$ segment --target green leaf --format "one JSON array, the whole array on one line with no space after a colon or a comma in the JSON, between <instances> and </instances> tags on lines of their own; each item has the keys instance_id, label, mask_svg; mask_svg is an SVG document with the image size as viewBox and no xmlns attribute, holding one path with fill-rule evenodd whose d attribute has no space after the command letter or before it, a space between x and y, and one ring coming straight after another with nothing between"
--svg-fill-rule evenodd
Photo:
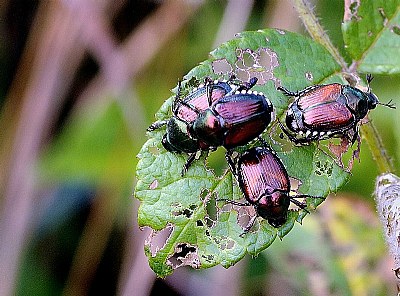
<instances>
[{"instance_id":1,"label":"green leaf","mask_svg":"<svg viewBox=\"0 0 400 296\"><path fill-rule=\"evenodd\" d=\"M362 1L346 1L345 14L342 30L346 48L353 60L357 62L358 71L366 73L387 74L400 73L400 57L399 53L400 45L400 0L364 0Z\"/></svg>"},{"instance_id":2,"label":"green leaf","mask_svg":"<svg viewBox=\"0 0 400 296\"><path fill-rule=\"evenodd\" d=\"M205 160L205 154L191 166L183 178L180 174L188 155L167 152L160 143L166 128L162 128L148 134L149 138L138 155L137 180L135 195L141 202L138 214L138 220L141 227L148 226L153 230L145 246L145 251L149 259L149 264L158 276L164 277L181 265L189 265L196 268L206 268L220 264L226 267L233 265L247 254L256 255L273 243L276 237L283 238L293 227L296 221L300 223L307 213L302 210L289 210L287 223L276 229L265 220L258 217L254 226L246 235L240 236L249 218L255 215L254 207L234 206L217 199L244 200L233 176L228 170L221 176L216 176ZM191 70L182 82L183 94L187 93L196 84L203 81L206 76L214 78L227 78L233 73L244 82L254 76L258 77L258 83L253 89L265 93L271 100L279 117L287 108L289 101L276 87L282 85L292 90L300 90L310 85L324 82L341 81L340 67L323 47L310 39L298 34L273 29L260 31L241 33L239 37L220 46L210 54L210 58ZM262 136L274 147L281 158L291 177L299 180L301 184L299 189L301 193L325 197L328 193L337 191L347 180L348 174L338 166L333 158L315 146L282 148L279 143L274 142L271 138L279 138L275 121ZM174 95L165 102L156 115L157 120L166 120L171 117L171 105L174 99ZM306 202L311 210L323 201L319 198L311 199ZM243 151L251 145L237 149ZM251 143L252 147L258 143Z\"/></svg>"}]
</instances>

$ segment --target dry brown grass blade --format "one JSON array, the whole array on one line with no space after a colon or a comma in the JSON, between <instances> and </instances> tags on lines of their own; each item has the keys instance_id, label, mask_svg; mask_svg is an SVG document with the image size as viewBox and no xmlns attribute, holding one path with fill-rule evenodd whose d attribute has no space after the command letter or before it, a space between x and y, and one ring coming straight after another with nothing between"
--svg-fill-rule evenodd
<instances>
[{"instance_id":1,"label":"dry brown grass blade","mask_svg":"<svg viewBox=\"0 0 400 296\"><path fill-rule=\"evenodd\" d=\"M8 121L11 117L16 126L9 135L8 142L4 143L2 151L12 150L9 154L2 154L2 164L9 164L4 168L8 174L5 178L4 195L0 228L0 295L11 295L20 258L28 234L32 212L35 187L34 165L40 150L43 138L48 135L49 129L54 119L53 117L80 61L83 55L82 49L77 44L79 33L79 26L74 17L67 11L63 10L56 1L41 3L33 28L32 36L29 40L22 64L16 76L18 83L14 84L8 99L11 102L5 112L14 111L10 108L21 96L20 103L19 117L3 114L2 126L10 125ZM17 79L24 76L24 80ZM4 162L4 157L9 160Z\"/></svg>"}]
</instances>

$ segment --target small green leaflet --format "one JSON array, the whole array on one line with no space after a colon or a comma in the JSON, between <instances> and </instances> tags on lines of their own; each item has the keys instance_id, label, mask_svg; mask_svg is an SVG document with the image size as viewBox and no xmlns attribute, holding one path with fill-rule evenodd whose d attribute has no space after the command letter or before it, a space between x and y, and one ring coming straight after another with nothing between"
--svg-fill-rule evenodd
<instances>
[{"instance_id":1,"label":"small green leaflet","mask_svg":"<svg viewBox=\"0 0 400 296\"><path fill-rule=\"evenodd\" d=\"M352 59L357 62L357 70L362 73L385 74L391 74L400 73L400 57L399 53L400 45L400 0L359 0L357 1L346 1L344 21L342 27L343 37L345 42L345 46Z\"/></svg>"}]
</instances>

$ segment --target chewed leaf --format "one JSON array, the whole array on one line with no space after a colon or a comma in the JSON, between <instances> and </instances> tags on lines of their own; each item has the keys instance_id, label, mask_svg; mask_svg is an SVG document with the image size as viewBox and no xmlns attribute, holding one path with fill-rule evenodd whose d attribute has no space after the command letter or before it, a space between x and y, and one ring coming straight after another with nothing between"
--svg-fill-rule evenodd
<instances>
[{"instance_id":1,"label":"chewed leaf","mask_svg":"<svg viewBox=\"0 0 400 296\"><path fill-rule=\"evenodd\" d=\"M358 71L366 73L387 74L400 73L400 57L398 53L400 45L400 1L396 0L384 1L386 0L354 0L352 1L346 1L344 21L342 27L343 35L346 48L352 58L358 62Z\"/></svg>"},{"instance_id":2,"label":"chewed leaf","mask_svg":"<svg viewBox=\"0 0 400 296\"><path fill-rule=\"evenodd\" d=\"M291 209L288 214L287 223L276 229L259 216L248 234L241 235L248 222L255 214L255 209L251 206L232 205L225 200L236 200L243 201L243 196L232 175L228 170L218 178L205 162L206 152L199 158L195 160L185 175L181 177L181 170L189 155L168 152L162 147L161 140L166 131L163 127L148 134L149 139L142 148L138 156L136 196L141 202L138 214L139 226L150 227L153 231L146 243L145 249L150 265L158 276L166 276L179 266L187 265L197 268L206 268L220 264L225 267L231 266L240 260L247 254L256 255L273 243L277 236L283 238L306 214L305 210ZM264 93L272 102L279 118L287 108L290 99L275 89L281 85L295 90L304 88L310 85L329 81L340 81L340 77L335 74L340 71L340 67L323 47L310 39L298 34L277 30L265 30L243 33L237 38L222 45L213 51L208 59L190 71L182 82L182 94L187 94L191 88L203 81L207 77L214 79L229 78L233 73L239 80L246 81L255 76L259 80L252 90ZM336 160L312 144L306 147L294 147L284 150L276 149L291 177L297 180L299 185L298 191L304 194L326 197L328 193L337 191L346 181L348 174L336 164ZM172 115L171 108L174 95L163 104L156 116L157 120L168 120ZM263 136L275 149L280 147L272 138L280 138L276 134L276 120L268 127ZM308 208L312 209L322 202L322 198L307 201ZM258 143L254 141L247 146L238 148L241 152ZM155 237L162 237L162 242L155 247Z\"/></svg>"}]
</instances>

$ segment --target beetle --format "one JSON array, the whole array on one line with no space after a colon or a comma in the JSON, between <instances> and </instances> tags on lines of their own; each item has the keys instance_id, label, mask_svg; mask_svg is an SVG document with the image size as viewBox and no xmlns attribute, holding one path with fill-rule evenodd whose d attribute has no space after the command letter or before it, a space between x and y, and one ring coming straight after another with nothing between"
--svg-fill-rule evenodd
<instances>
[{"instance_id":1,"label":"beetle","mask_svg":"<svg viewBox=\"0 0 400 296\"><path fill-rule=\"evenodd\" d=\"M178 93L173 104L173 116L168 120L152 124L147 130L154 130L167 124L167 130L161 141L167 151L178 153L189 153L189 157L183 168L182 176L193 162L198 151L213 150L222 145L227 149L246 144L261 134L271 121L273 107L269 100L261 93L249 90L257 83L257 78L252 78L249 82L237 85L231 82L209 81L195 89L181 101L180 96L180 85L178 89Z\"/></svg>"},{"instance_id":2,"label":"beetle","mask_svg":"<svg viewBox=\"0 0 400 296\"><path fill-rule=\"evenodd\" d=\"M284 224L287 220L287 214L289 209L290 201L300 208L308 212L306 204L295 199L304 198L325 198L303 194L290 195L291 189L289 176L281 160L272 149L263 141L263 146L259 147L254 147L246 151L238 157L235 162L230 152L225 155L230 168L237 181L242 192L247 202L243 203L235 201L223 199L223 200L235 205L242 206L253 206L258 214L251 218L242 235L246 234L252 227L257 217L259 216L267 220L271 226L278 228Z\"/></svg>"},{"instance_id":3,"label":"beetle","mask_svg":"<svg viewBox=\"0 0 400 296\"><path fill-rule=\"evenodd\" d=\"M276 88L281 91L287 96L296 98L289 106L285 118L286 128L280 123L282 129L292 142L296 144L307 144L315 140L320 140L335 137L346 137L351 143L355 142L358 136L359 122L367 115L368 111L375 108L378 104L386 106L390 108L396 108L390 101L385 104L380 102L375 94L371 92L370 84L373 78L369 73L367 78L368 90L365 92L353 86L336 83L324 85L314 85L297 92L293 92L283 87ZM296 137L297 133L301 137Z\"/></svg>"}]
</instances>

